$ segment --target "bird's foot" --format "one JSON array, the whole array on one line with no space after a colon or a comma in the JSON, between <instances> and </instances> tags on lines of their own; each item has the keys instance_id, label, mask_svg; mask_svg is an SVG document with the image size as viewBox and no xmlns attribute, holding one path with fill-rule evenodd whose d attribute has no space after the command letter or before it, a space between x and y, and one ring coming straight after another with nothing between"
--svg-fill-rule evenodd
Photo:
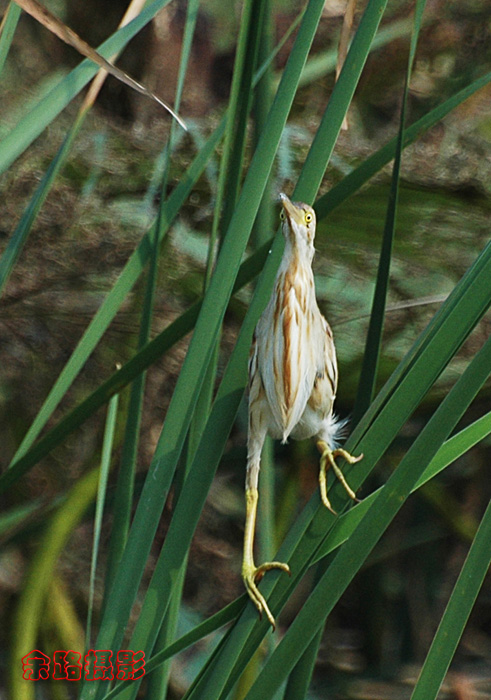
<instances>
[{"instance_id":1,"label":"bird's foot","mask_svg":"<svg viewBox=\"0 0 491 700\"><path fill-rule=\"evenodd\" d=\"M256 568L253 562L247 563L245 560L242 567L242 576L246 590L258 611L261 618L263 611L272 626L273 630L275 629L275 620L268 606L264 597L260 592L257 585L267 571L274 569L279 569L291 575L290 568L286 563L278 562L266 562Z\"/></svg>"},{"instance_id":2,"label":"bird's foot","mask_svg":"<svg viewBox=\"0 0 491 700\"><path fill-rule=\"evenodd\" d=\"M317 446L321 453L321 457L319 479L321 498L324 505L334 514L336 514L327 496L327 487L326 476L327 470L330 466L352 500L360 502L356 495L347 482L341 470L335 461L338 456L343 457L350 465L358 462L363 458L363 454L355 457L343 449L339 448L331 450L325 441L319 440Z\"/></svg>"}]
</instances>

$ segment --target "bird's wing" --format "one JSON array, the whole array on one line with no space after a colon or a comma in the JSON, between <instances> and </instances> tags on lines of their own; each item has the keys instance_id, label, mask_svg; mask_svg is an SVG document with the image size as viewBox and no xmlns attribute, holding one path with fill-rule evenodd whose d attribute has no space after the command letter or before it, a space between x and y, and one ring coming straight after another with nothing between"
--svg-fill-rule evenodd
<instances>
[{"instance_id":1,"label":"bird's wing","mask_svg":"<svg viewBox=\"0 0 491 700\"><path fill-rule=\"evenodd\" d=\"M331 391L329 392L332 396L332 401L333 403L337 391L338 375L337 361L334 341L332 331L326 319L321 314L321 318L325 342L324 346L323 357L324 371L329 380Z\"/></svg>"},{"instance_id":2,"label":"bird's wing","mask_svg":"<svg viewBox=\"0 0 491 700\"><path fill-rule=\"evenodd\" d=\"M329 325L323 316L319 312L318 321L316 325L318 337L315 346L318 350L316 358L316 375L314 385L308 401L309 407L319 415L326 419L331 415L334 401L337 389L337 379L338 377L336 355L332 332Z\"/></svg>"}]
</instances>

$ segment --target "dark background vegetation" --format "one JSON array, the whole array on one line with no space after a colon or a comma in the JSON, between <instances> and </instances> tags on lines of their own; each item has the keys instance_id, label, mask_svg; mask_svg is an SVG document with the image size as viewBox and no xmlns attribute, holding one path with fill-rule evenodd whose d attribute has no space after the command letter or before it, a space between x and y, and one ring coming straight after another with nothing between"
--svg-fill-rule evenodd
<instances>
[{"instance_id":1,"label":"dark background vegetation","mask_svg":"<svg viewBox=\"0 0 491 700\"><path fill-rule=\"evenodd\" d=\"M169 119L151 102L109 79L42 211L3 296L0 308L0 463L5 468L84 329L156 211L157 199L148 195L148 185L169 129ZM488 438L412 497L329 619L318 658L311 697L405 698L424 656L490 494L491 445ZM491 92L488 86L404 151L400 202L379 385L383 382L489 238L491 198ZM330 216L317 233L315 270L319 301L334 330L340 368L339 414L349 415L354 402L386 208L389 174L388 169ZM247 406L243 405L192 545L184 594L181 628L220 609L243 591L240 576ZM491 5L484 0L447 1L428 2L410 92L409 123L491 68ZM12 489L2 504L4 511L34 499L40 506L21 526L5 532L0 553L0 663L6 663L11 611L54 498L63 493L100 458L104 414L101 410ZM173 154L170 187L175 187L197 144L216 125L229 90L241 3L203 0L181 114L193 124L192 135L183 135ZM321 190L321 194L396 132L409 35L396 39L371 55ZM212 210L212 178L205 172L163 247L154 331L160 331L200 296ZM2 77L0 133L5 133L29 102L46 90L55 72L64 72L80 59L31 18L23 17ZM126 49L120 64L169 102L173 100L183 29L184 3L174 2ZM491 696L491 589L489 579L481 592L441 697L468 700ZM0 181L0 248L4 246L76 111L75 100ZM138 313L142 303L143 282L138 284L54 417L53 423L131 356L136 342ZM335 79L332 71L301 89L281 146L272 191L290 193ZM317 485L317 456L312 445L275 446L278 541ZM187 346L186 338L149 370L138 464L141 475L146 472ZM482 322L409 422L364 489L365 494L382 483L491 328L489 317ZM91 516L75 532L59 564L59 578L81 635L84 623L92 531ZM80 3L57 0L47 4L94 47L115 29L125 7L125 2L90 0ZM248 287L232 300L221 343L219 366L225 364L252 293ZM313 54L336 47L342 20L343 2L327 2ZM179 698L203 652L199 646L174 663L171 698ZM279 38L299 8L296 1L275 2L275 32ZM308 577L279 620L287 626L312 585ZM391 1L384 25L410 17L411 3ZM469 423L490 409L490 384L465 417ZM56 617L46 611L44 641L58 637ZM161 523L160 542L172 504L172 495ZM278 56L277 69L285 62L288 44ZM121 425L115 443L121 445Z\"/></svg>"}]
</instances>

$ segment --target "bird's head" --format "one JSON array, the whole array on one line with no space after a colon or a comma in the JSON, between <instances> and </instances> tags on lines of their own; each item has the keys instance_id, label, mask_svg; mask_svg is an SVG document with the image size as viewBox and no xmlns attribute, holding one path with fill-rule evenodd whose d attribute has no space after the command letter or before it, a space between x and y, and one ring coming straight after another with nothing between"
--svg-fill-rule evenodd
<instances>
[{"instance_id":1,"label":"bird's head","mask_svg":"<svg viewBox=\"0 0 491 700\"><path fill-rule=\"evenodd\" d=\"M279 198L282 206L280 217L283 221L283 233L287 242L297 249L300 254L305 254L311 259L314 253L314 243L316 224L316 217L315 212L312 207L304 203L298 202L292 202L285 194L281 193Z\"/></svg>"}]
</instances>

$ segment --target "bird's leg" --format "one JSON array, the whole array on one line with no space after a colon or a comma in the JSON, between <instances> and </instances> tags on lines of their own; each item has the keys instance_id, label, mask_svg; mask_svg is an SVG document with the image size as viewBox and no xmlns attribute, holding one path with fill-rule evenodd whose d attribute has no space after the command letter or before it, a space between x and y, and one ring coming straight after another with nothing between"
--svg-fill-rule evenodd
<instances>
[{"instance_id":1,"label":"bird's leg","mask_svg":"<svg viewBox=\"0 0 491 700\"><path fill-rule=\"evenodd\" d=\"M321 454L320 470L319 475L319 479L321 498L324 505L334 514L336 514L327 496L327 488L326 475L328 467L330 466L352 500L358 501L356 495L347 482L341 470L335 460L337 456L343 457L348 463L353 464L359 461L363 458L363 453L356 458L350 454L345 450L339 448L331 450L325 441L319 439L317 446Z\"/></svg>"},{"instance_id":2,"label":"bird's leg","mask_svg":"<svg viewBox=\"0 0 491 700\"><path fill-rule=\"evenodd\" d=\"M253 551L258 495L257 485L259 468L259 460L257 463L249 464L247 473L246 486L246 515L242 572L243 581L249 596L259 612L261 617L264 611L274 630L275 620L263 596L258 589L257 585L267 571L277 568L290 574L290 570L287 564L279 562L266 562L259 566L255 567Z\"/></svg>"}]
</instances>

